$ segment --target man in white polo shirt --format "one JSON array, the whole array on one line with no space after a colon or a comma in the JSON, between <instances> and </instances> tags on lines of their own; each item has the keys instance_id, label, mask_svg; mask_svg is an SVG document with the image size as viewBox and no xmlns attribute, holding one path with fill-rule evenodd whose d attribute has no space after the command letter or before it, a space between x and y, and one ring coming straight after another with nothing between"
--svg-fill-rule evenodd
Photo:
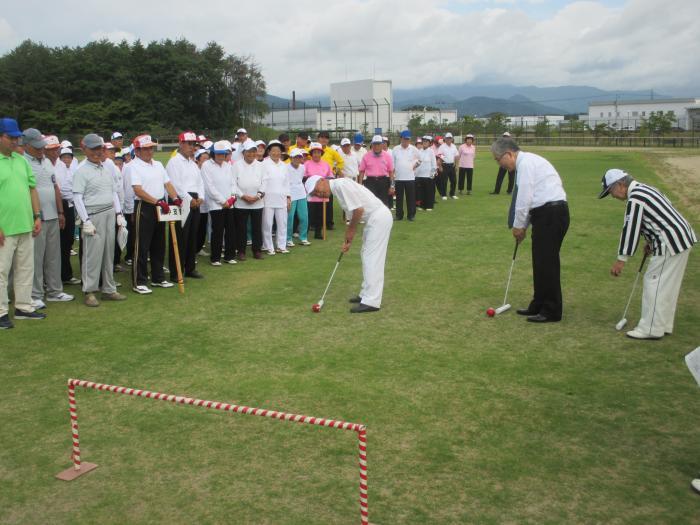
<instances>
[{"instance_id":1,"label":"man in white polo shirt","mask_svg":"<svg viewBox=\"0 0 700 525\"><path fill-rule=\"evenodd\" d=\"M236 133L233 145L234 147L232 155L232 161L236 162L243 160L243 150L242 146L248 139L248 134L246 128L239 128Z\"/></svg>"},{"instance_id":2,"label":"man in white polo shirt","mask_svg":"<svg viewBox=\"0 0 700 525\"><path fill-rule=\"evenodd\" d=\"M178 197L176 192L163 165L158 161L153 160L154 148L156 144L149 135L140 135L133 140L136 158L127 165L136 200L135 219L135 251L132 269L133 290L140 294L149 294L153 291L147 286L148 278L148 259L150 254L151 272L151 285L169 289L173 284L165 279L163 267L165 247L165 223L158 220L156 206L163 212L168 213L170 209L166 197L166 192L175 205L181 206L182 202Z\"/></svg>"},{"instance_id":3,"label":"man in white polo shirt","mask_svg":"<svg viewBox=\"0 0 700 525\"><path fill-rule=\"evenodd\" d=\"M365 313L378 311L381 305L384 281L384 271L387 249L393 222L391 213L384 203L365 187L358 184L349 178L326 179L317 175L309 177L305 184L308 195L327 199L332 192L344 211L352 217L346 228L342 249L344 253L349 250L353 242L357 226L361 221L365 221L361 254L363 273L363 282L359 295L350 299L350 303L357 303L350 311L354 313Z\"/></svg>"},{"instance_id":4,"label":"man in white polo shirt","mask_svg":"<svg viewBox=\"0 0 700 525\"><path fill-rule=\"evenodd\" d=\"M459 199L455 194L456 190L456 184L455 159L458 155L458 149L454 144L453 133L447 132L444 137L444 143L438 149L438 164L442 172L439 190L443 200L447 200L447 180L450 184L449 195L452 199Z\"/></svg>"},{"instance_id":5,"label":"man in white polo shirt","mask_svg":"<svg viewBox=\"0 0 700 525\"><path fill-rule=\"evenodd\" d=\"M411 134L409 130L403 130L400 135L400 144L394 147L392 152L395 172L396 202L396 221L403 220L404 212L403 201L405 193L407 204L407 215L408 221L414 221L416 212L416 193L415 170L421 163L420 155L416 147L411 144Z\"/></svg>"},{"instance_id":6,"label":"man in white polo shirt","mask_svg":"<svg viewBox=\"0 0 700 525\"><path fill-rule=\"evenodd\" d=\"M197 135L191 131L185 131L179 135L179 146L176 156L169 160L166 170L171 182L178 196L189 209L189 213L184 224L175 222L179 255L185 277L200 279L204 276L196 270L196 240L200 219L200 207L203 202L204 194L204 186L200 171L194 159L195 145L197 141ZM169 264L171 276L177 276L173 243L171 238L169 249Z\"/></svg>"}]
</instances>

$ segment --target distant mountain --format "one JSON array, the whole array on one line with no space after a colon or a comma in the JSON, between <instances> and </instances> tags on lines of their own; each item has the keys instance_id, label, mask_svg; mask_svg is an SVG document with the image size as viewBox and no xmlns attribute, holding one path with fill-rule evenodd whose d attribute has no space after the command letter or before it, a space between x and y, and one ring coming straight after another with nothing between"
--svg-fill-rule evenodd
<instances>
[{"instance_id":1,"label":"distant mountain","mask_svg":"<svg viewBox=\"0 0 700 525\"><path fill-rule=\"evenodd\" d=\"M273 107L277 109L286 108L291 101L287 99L268 94L267 93L265 97L265 101L269 107Z\"/></svg>"},{"instance_id":2,"label":"distant mountain","mask_svg":"<svg viewBox=\"0 0 700 525\"><path fill-rule=\"evenodd\" d=\"M414 89L394 89L394 104L398 106L410 105L415 103L443 107L454 106L456 101L464 101L474 97L486 97L513 100L513 97L519 97L515 101L527 101L544 105L550 108L547 112L552 115L551 108L556 108L553 114L587 113L589 102L617 98L622 100L651 98L651 91L607 91L589 86L563 86L553 87L519 86L507 84L499 85L487 85L462 84L458 85L437 85ZM654 93L654 98L665 98L664 94Z\"/></svg>"}]
</instances>

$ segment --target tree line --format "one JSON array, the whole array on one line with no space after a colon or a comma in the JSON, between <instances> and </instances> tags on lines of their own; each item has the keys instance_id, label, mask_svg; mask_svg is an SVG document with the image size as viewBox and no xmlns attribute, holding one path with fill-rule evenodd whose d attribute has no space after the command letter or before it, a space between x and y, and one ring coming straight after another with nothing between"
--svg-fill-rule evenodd
<instances>
[{"instance_id":1,"label":"tree line","mask_svg":"<svg viewBox=\"0 0 700 525\"><path fill-rule=\"evenodd\" d=\"M148 132L155 135L188 128L197 130L234 128L243 125L266 110L264 99L266 87L261 70L252 58L229 54L219 45L213 42L200 49L186 39L168 40L144 44L139 41L115 43L104 40L92 42L80 47L50 47L28 40L0 58L0 115L18 119L22 128L35 127L46 132L65 134L118 130L131 133Z\"/></svg>"}]
</instances>

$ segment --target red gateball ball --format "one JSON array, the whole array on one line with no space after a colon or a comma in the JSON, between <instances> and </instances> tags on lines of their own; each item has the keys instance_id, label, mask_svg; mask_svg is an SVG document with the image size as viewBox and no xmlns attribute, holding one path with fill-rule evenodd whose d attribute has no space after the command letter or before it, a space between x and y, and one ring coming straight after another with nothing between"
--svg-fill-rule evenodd
<instances>
[{"instance_id":1,"label":"red gateball ball","mask_svg":"<svg viewBox=\"0 0 700 525\"><path fill-rule=\"evenodd\" d=\"M489 317L494 317L495 313L495 310L492 308L488 308L486 312Z\"/></svg>"},{"instance_id":2,"label":"red gateball ball","mask_svg":"<svg viewBox=\"0 0 700 525\"><path fill-rule=\"evenodd\" d=\"M312 307L312 311L316 313L320 312L321 308L319 304L314 304Z\"/></svg>"}]
</instances>

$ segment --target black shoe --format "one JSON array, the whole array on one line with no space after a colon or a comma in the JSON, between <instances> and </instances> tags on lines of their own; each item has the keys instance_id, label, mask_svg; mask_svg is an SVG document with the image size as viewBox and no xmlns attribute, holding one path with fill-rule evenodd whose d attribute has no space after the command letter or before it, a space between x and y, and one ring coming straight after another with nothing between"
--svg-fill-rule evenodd
<instances>
[{"instance_id":1,"label":"black shoe","mask_svg":"<svg viewBox=\"0 0 700 525\"><path fill-rule=\"evenodd\" d=\"M488 194L493 195L499 195L499 192L497 192L493 191L495 192L491 192Z\"/></svg>"},{"instance_id":2,"label":"black shoe","mask_svg":"<svg viewBox=\"0 0 700 525\"><path fill-rule=\"evenodd\" d=\"M352 313L361 313L374 312L379 311L379 308L374 307L361 303L350 309L351 314Z\"/></svg>"},{"instance_id":3,"label":"black shoe","mask_svg":"<svg viewBox=\"0 0 700 525\"><path fill-rule=\"evenodd\" d=\"M539 314L539 312L537 311L533 311L528 308L524 308L522 309L517 309L516 312L517 314L525 316L534 316Z\"/></svg>"},{"instance_id":4,"label":"black shoe","mask_svg":"<svg viewBox=\"0 0 700 525\"><path fill-rule=\"evenodd\" d=\"M408 221L412 222L416 220L415 219L414 217L410 217L409 216Z\"/></svg>"},{"instance_id":5,"label":"black shoe","mask_svg":"<svg viewBox=\"0 0 700 525\"><path fill-rule=\"evenodd\" d=\"M195 270L195 271L190 272L185 275L186 277L196 279L203 279L204 277L202 274Z\"/></svg>"},{"instance_id":6,"label":"black shoe","mask_svg":"<svg viewBox=\"0 0 700 525\"><path fill-rule=\"evenodd\" d=\"M361 303L361 297L359 296L355 296L349 299L349 303L357 303L357 304Z\"/></svg>"},{"instance_id":7,"label":"black shoe","mask_svg":"<svg viewBox=\"0 0 700 525\"><path fill-rule=\"evenodd\" d=\"M14 315L15 320L19 319L36 320L46 319L46 314L40 313L36 311L32 312L23 311L15 308L15 317Z\"/></svg>"},{"instance_id":8,"label":"black shoe","mask_svg":"<svg viewBox=\"0 0 700 525\"><path fill-rule=\"evenodd\" d=\"M317 239L322 240L323 239L323 235L321 234L315 234L314 237L314 239Z\"/></svg>"},{"instance_id":9,"label":"black shoe","mask_svg":"<svg viewBox=\"0 0 700 525\"><path fill-rule=\"evenodd\" d=\"M394 221L402 221L403 219L403 217L396 217L395 216Z\"/></svg>"},{"instance_id":10,"label":"black shoe","mask_svg":"<svg viewBox=\"0 0 700 525\"><path fill-rule=\"evenodd\" d=\"M552 319L545 316L541 314L536 314L538 315L534 315L527 317L527 322L539 323L556 322L559 320Z\"/></svg>"},{"instance_id":11,"label":"black shoe","mask_svg":"<svg viewBox=\"0 0 700 525\"><path fill-rule=\"evenodd\" d=\"M6 314L1 317L0 318L0 329L10 329L14 327L14 325L10 319L8 314Z\"/></svg>"},{"instance_id":12,"label":"black shoe","mask_svg":"<svg viewBox=\"0 0 700 525\"><path fill-rule=\"evenodd\" d=\"M326 230L329 231L333 231L335 229L334 226L335 225L331 225L327 226Z\"/></svg>"}]
</instances>

